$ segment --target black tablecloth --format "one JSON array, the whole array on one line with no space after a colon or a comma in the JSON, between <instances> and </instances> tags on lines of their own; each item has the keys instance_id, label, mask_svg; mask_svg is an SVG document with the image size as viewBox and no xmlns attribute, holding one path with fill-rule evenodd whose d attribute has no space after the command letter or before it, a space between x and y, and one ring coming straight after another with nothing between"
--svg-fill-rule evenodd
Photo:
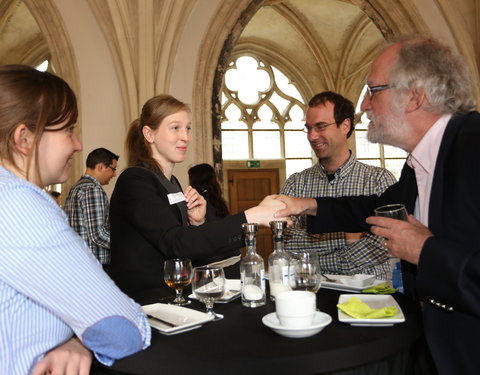
<instances>
[{"instance_id":1,"label":"black tablecloth","mask_svg":"<svg viewBox=\"0 0 480 375\"><path fill-rule=\"evenodd\" d=\"M407 321L390 327L355 327L338 322L336 305L341 292L322 289L317 294L317 308L333 317L333 322L317 335L307 338L286 338L275 333L262 323L262 317L275 309L274 303L269 301L266 306L253 309L242 307L240 298L227 304L216 304L214 311L224 314L225 318L219 321L210 322L195 330L171 336L162 335L154 331L152 335L152 346L146 350L116 362L112 369L121 372L146 375L155 374L193 372L197 374L321 374L334 374L359 373L374 374L403 374L426 373L424 369L418 369L418 357L424 350L420 308L417 303L398 293L393 295L402 308ZM145 292L135 298L141 305L158 302L158 296L166 294L163 290ZM204 305L194 300L188 307L203 311Z\"/></svg>"}]
</instances>

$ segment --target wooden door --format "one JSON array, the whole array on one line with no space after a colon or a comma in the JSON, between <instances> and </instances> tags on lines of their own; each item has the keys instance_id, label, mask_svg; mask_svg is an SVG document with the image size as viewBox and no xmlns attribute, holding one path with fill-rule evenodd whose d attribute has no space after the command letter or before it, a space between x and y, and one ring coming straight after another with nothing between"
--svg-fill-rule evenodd
<instances>
[{"instance_id":1,"label":"wooden door","mask_svg":"<svg viewBox=\"0 0 480 375\"><path fill-rule=\"evenodd\" d=\"M257 205L261 202L266 195L275 194L279 193L279 173L278 169L259 169L255 170L249 169L232 169L227 171L228 180L230 210L232 214L240 212ZM266 270L268 267L268 256L273 250L273 245L272 234L269 228L264 227L260 227L257 236L257 252L264 258ZM244 255L245 248L241 251Z\"/></svg>"}]
</instances>

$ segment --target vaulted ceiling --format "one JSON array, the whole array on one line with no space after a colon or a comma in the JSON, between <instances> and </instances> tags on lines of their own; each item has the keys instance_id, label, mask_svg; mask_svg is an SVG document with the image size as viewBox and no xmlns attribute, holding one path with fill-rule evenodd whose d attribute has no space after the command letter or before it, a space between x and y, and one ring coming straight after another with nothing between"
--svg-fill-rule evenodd
<instances>
[{"instance_id":1,"label":"vaulted ceiling","mask_svg":"<svg viewBox=\"0 0 480 375\"><path fill-rule=\"evenodd\" d=\"M24 2L20 0L0 0L0 64L24 63L30 65L36 65L49 58L49 53L46 41L39 27Z\"/></svg>"},{"instance_id":2,"label":"vaulted ceiling","mask_svg":"<svg viewBox=\"0 0 480 375\"><path fill-rule=\"evenodd\" d=\"M382 34L365 12L349 1L333 0L288 0L284 1L270 1L255 14L245 28L233 53L252 51L269 59L271 63L287 70L291 77L302 86L307 86L308 96L317 91L328 89L349 95L361 91L368 66L379 47L385 40Z\"/></svg>"},{"instance_id":3,"label":"vaulted ceiling","mask_svg":"<svg viewBox=\"0 0 480 375\"><path fill-rule=\"evenodd\" d=\"M280 68L288 65L288 70L301 86L305 86L308 95L317 90L326 88L345 93L356 92L361 89L359 82L363 80L368 65L376 49L384 40L382 34L368 16L357 6L346 0L272 0L265 3L246 26L234 50L238 52L246 49L260 54L278 62ZM50 56L46 41L24 2L20 0L0 0L0 64L15 63L37 64Z\"/></svg>"},{"instance_id":4,"label":"vaulted ceiling","mask_svg":"<svg viewBox=\"0 0 480 375\"><path fill-rule=\"evenodd\" d=\"M379 46L391 36L402 33L429 33L422 18L417 13L417 6L423 2L419 0L384 1L376 0L251 0L259 5L258 10L245 26L232 51L233 55L250 52L265 58L284 71L303 88L307 96L324 89L334 90L356 100L362 86L368 67ZM15 63L37 64L50 57L46 39L29 11L28 6L41 10L42 6L49 12L42 0L0 0L0 64ZM135 13L136 2L120 0L113 4L104 0L86 0L104 29L114 55L125 50L120 44L135 44L126 50L134 52L139 41L131 37L136 34L130 29L139 27L127 21L136 17L125 18L113 17L120 8L129 13ZM183 16L187 18L194 5L203 0L154 1L152 10L161 25ZM480 13L480 7L475 6L477 0L463 0L457 5L459 10L451 20L456 20L469 14ZM162 53L165 39L172 38L170 34L161 33L160 27L155 42L157 53ZM452 14L446 0L435 0L438 6L447 14ZM53 21L52 14L41 21L46 22ZM165 90L169 83L166 79L164 86L160 87L160 91ZM158 71L156 76L164 76L164 71ZM476 26L468 24L468 29L474 30ZM123 65L127 59L120 54ZM164 49L170 51L169 43ZM477 18L471 16L470 23ZM119 22L105 22L112 19ZM126 72L117 72L121 75Z\"/></svg>"}]
</instances>

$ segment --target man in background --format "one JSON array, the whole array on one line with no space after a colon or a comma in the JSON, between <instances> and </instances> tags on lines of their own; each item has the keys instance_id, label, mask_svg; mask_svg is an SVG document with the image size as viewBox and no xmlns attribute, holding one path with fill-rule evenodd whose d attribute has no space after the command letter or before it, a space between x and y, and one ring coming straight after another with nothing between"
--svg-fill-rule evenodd
<instances>
[{"instance_id":1,"label":"man in background","mask_svg":"<svg viewBox=\"0 0 480 375\"><path fill-rule=\"evenodd\" d=\"M354 131L354 107L351 101L336 93L330 91L326 91L315 95L309 102L306 117L305 131L310 144L318 159L318 163L302 172L291 175L281 189L281 194L297 197L336 197L348 195L361 195L380 194L389 186L395 183L395 177L386 169L360 163L348 148L347 140ZM286 250L300 250L307 249L316 250L319 256L322 273L351 275L358 273L374 274L377 278L387 280L391 278L391 269L387 252L381 245L381 238L368 233L350 233L340 232L319 234L307 234L305 227L305 215L296 220L294 228L287 231Z\"/></svg>"},{"instance_id":2,"label":"man in background","mask_svg":"<svg viewBox=\"0 0 480 375\"><path fill-rule=\"evenodd\" d=\"M92 151L88 156L86 162L86 171L72 187L65 201L64 209L68 217L71 226L86 242L105 270L107 270L110 263L110 239L109 206L108 197L102 186L108 184L112 178L116 176L116 172L119 156L104 148L99 148Z\"/></svg>"}]
</instances>

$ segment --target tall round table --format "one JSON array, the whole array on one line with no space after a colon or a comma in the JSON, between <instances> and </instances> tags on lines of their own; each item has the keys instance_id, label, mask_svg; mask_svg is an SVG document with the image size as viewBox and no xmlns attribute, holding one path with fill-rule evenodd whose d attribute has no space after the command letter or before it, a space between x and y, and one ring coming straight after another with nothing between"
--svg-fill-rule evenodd
<instances>
[{"instance_id":1,"label":"tall round table","mask_svg":"<svg viewBox=\"0 0 480 375\"><path fill-rule=\"evenodd\" d=\"M226 304L215 304L215 311L225 315L224 320L209 322L198 329L170 336L165 336L153 330L151 347L124 359L116 361L109 373L120 373L150 375L190 372L198 374L225 374L229 375L244 374L362 374L382 373L389 374L411 374L425 372L417 369L419 353L423 353L423 334L419 304L398 292L394 297L400 305L406 318L406 322L387 327L363 327L351 326L338 321L336 305L340 294L347 293L322 288L317 294L317 307L322 311L329 314L333 319L332 323L319 333L309 338L286 338L275 333L262 323L263 316L274 311L275 307L273 302L268 301L266 306L254 309L243 307L239 298ZM165 290L149 290L134 297L141 305L158 302L158 297L165 294ZM195 300L187 307L203 311L205 306Z\"/></svg>"}]
</instances>

